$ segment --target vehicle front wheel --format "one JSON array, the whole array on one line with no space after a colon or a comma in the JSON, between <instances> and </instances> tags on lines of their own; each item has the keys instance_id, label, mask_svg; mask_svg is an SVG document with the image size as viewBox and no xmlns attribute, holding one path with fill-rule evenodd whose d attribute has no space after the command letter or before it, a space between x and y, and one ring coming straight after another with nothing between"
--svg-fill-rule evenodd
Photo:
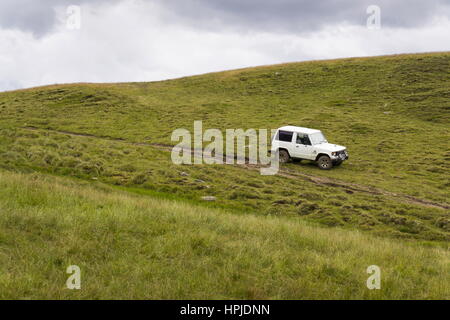
<instances>
[{"instance_id":1,"label":"vehicle front wheel","mask_svg":"<svg viewBox=\"0 0 450 320\"><path fill-rule=\"evenodd\" d=\"M289 162L290 158L290 157L289 153L285 150L279 150L279 162L281 163L285 163Z\"/></svg>"},{"instance_id":2,"label":"vehicle front wheel","mask_svg":"<svg viewBox=\"0 0 450 320\"><path fill-rule=\"evenodd\" d=\"M332 168L333 167L333 163L329 156L324 155L320 157L319 158L317 162L319 168L324 170L328 170Z\"/></svg>"}]
</instances>

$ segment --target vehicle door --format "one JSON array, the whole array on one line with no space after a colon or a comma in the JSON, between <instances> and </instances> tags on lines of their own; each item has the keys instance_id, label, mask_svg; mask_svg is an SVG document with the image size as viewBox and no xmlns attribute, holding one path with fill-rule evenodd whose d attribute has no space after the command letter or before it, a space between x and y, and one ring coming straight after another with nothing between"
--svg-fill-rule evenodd
<instances>
[{"instance_id":1,"label":"vehicle door","mask_svg":"<svg viewBox=\"0 0 450 320\"><path fill-rule=\"evenodd\" d=\"M303 133L296 133L295 142L295 153L294 157L300 158L302 159L315 160L316 156L314 152L314 148L308 135Z\"/></svg>"}]
</instances>

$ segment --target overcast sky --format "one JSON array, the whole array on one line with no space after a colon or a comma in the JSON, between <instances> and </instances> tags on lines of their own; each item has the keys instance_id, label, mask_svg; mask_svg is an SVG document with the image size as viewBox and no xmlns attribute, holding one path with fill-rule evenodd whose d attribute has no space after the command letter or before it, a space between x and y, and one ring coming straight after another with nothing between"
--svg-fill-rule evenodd
<instances>
[{"instance_id":1,"label":"overcast sky","mask_svg":"<svg viewBox=\"0 0 450 320\"><path fill-rule=\"evenodd\" d=\"M443 51L450 51L450 0L195 0L0 0L0 91L56 83L150 81L243 67L294 61L401 53ZM373 4L380 9L379 19Z\"/></svg>"}]
</instances>

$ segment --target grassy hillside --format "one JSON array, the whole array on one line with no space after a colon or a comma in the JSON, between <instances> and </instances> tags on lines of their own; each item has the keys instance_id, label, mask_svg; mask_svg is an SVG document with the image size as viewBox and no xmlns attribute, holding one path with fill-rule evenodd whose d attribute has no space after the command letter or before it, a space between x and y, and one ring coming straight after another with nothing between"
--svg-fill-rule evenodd
<instances>
[{"instance_id":1,"label":"grassy hillside","mask_svg":"<svg viewBox=\"0 0 450 320\"><path fill-rule=\"evenodd\" d=\"M398 298L449 298L450 188L449 174L450 56L449 52L297 63L231 71L153 83L95 84L58 85L0 93L0 257L0 298ZM272 129L288 124L322 129L329 141L349 147L350 160L330 171L322 171L307 161L283 165L278 176L261 176L257 168L246 165L174 165L170 158L172 130L179 128L193 129L193 120L204 120L204 128L235 129L261 128ZM84 290L74 292L64 289L65 269L70 264L79 264L83 271ZM372 291L365 288L366 268L374 263L383 271L383 289ZM218 200L211 202L202 201L203 196L215 196Z\"/></svg>"},{"instance_id":2,"label":"grassy hillside","mask_svg":"<svg viewBox=\"0 0 450 320\"><path fill-rule=\"evenodd\" d=\"M119 298L179 298L314 299L321 298L344 299L450 299L449 254L447 250L402 243L394 240L381 239L358 232L316 227L297 219L238 214L221 210L203 208L179 201L159 200L118 191L99 183L94 184L37 174L14 174L0 171L0 299ZM69 290L65 288L67 266L74 264L81 268L81 290ZM381 290L367 290L367 267L374 264L381 268Z\"/></svg>"},{"instance_id":3,"label":"grassy hillside","mask_svg":"<svg viewBox=\"0 0 450 320\"><path fill-rule=\"evenodd\" d=\"M51 86L0 94L0 153L0 166L7 169L48 172L98 180L148 194L187 199L197 202L206 194L219 198L213 206L265 215L284 215L318 222L325 225L355 228L393 237L438 241L447 243L450 238L449 199L449 143L450 53L438 53L298 63L232 71L161 82L94 85L86 84ZM264 177L246 168L227 166L173 166L169 151L160 145L171 145L170 136L174 129L183 127L192 130L193 120L204 120L204 128L276 128L281 125L290 124L322 129L330 141L348 146L351 159L342 166L325 173L308 162L288 164L283 168L284 176Z\"/></svg>"}]
</instances>

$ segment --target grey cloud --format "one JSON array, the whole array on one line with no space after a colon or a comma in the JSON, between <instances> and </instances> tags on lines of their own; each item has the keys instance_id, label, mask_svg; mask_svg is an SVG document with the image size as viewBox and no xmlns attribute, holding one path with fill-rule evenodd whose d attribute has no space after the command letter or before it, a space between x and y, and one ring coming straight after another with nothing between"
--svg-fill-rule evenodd
<instances>
[{"instance_id":1,"label":"grey cloud","mask_svg":"<svg viewBox=\"0 0 450 320\"><path fill-rule=\"evenodd\" d=\"M350 24L365 25L367 17L366 10L369 5L377 5L381 8L382 22L384 26L393 27L418 27L427 23L436 15L450 15L450 0L365 0L329 0L325 1L291 0L164 0L158 0L180 17L201 28L231 28L251 31L256 30L260 31L305 32L315 31L325 26L346 22Z\"/></svg>"},{"instance_id":2,"label":"grey cloud","mask_svg":"<svg viewBox=\"0 0 450 320\"><path fill-rule=\"evenodd\" d=\"M43 1L41 4L36 1L18 0L3 0L0 4L0 27L11 29L19 29L32 32L38 35L42 34L51 28L53 24L54 16L53 18L54 13L49 4L56 1Z\"/></svg>"},{"instance_id":3,"label":"grey cloud","mask_svg":"<svg viewBox=\"0 0 450 320\"><path fill-rule=\"evenodd\" d=\"M280 32L294 32L298 33L315 31L326 26L345 22L356 25L364 25L367 19L366 8L373 4L380 6L383 26L398 27L417 27L425 24L436 15L450 15L450 0L327 0L221 0L133 0L137 2L156 3L166 9L165 19L176 24L182 23L202 29L216 31L224 29L231 29L243 32L261 31ZM81 4L111 3L130 0L39 0L1 0L0 5L0 28L16 28L30 32L39 37L52 30L55 23L54 7Z\"/></svg>"},{"instance_id":4,"label":"grey cloud","mask_svg":"<svg viewBox=\"0 0 450 320\"><path fill-rule=\"evenodd\" d=\"M42 36L51 31L56 22L55 8L72 5L82 5L86 3L93 3L108 2L104 0L37 0L1 0L0 5L0 28L7 29L16 29L33 33L34 36L38 37Z\"/></svg>"}]
</instances>

